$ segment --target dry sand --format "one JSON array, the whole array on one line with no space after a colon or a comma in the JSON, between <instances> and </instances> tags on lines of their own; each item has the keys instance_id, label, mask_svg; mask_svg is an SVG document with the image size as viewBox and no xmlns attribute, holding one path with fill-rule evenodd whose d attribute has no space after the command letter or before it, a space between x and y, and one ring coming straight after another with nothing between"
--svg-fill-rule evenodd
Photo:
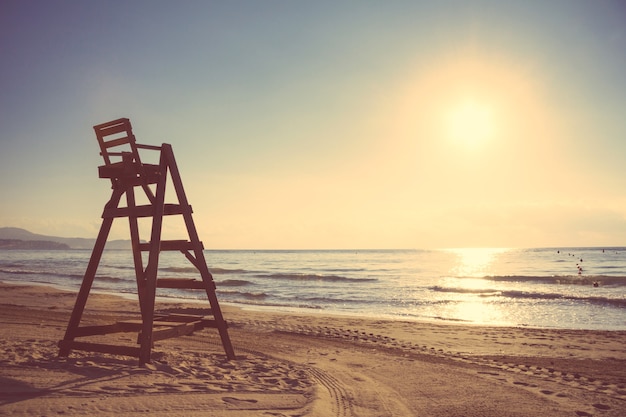
<instances>
[{"instance_id":1,"label":"dry sand","mask_svg":"<svg viewBox=\"0 0 626 417\"><path fill-rule=\"evenodd\" d=\"M57 358L57 341L62 338L76 295L47 287L0 284L0 415L21 416L121 416L339 416L622 416L626 415L626 332L581 331L447 325L318 315L284 314L244 310L222 305L238 360L226 361L216 330L206 329L187 336L156 343L153 363L140 367L135 358L75 351L67 358ZM97 323L108 324L120 318L137 317L137 302L117 297L91 294L81 324ZM159 310L192 312L205 305L157 304ZM107 336L107 341L132 346L137 335L128 333Z\"/></svg>"}]
</instances>

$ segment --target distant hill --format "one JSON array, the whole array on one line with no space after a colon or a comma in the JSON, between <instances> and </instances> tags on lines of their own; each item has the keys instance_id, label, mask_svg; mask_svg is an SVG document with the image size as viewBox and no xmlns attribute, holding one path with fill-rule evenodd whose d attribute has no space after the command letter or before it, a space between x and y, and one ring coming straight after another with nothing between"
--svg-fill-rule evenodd
<instances>
[{"instance_id":1,"label":"distant hill","mask_svg":"<svg viewBox=\"0 0 626 417\"><path fill-rule=\"evenodd\" d=\"M23 241L22 246L18 249L93 249L95 239L79 238L68 238L42 235L33 233L25 229L12 227L0 227L0 240L7 241ZM112 240L107 242L106 249L130 249L131 245L130 240ZM19 245L16 242L12 243L5 242L6 246ZM4 247L0 244L0 249L8 249L8 247ZM37 244L31 242L39 242L40 247L35 247ZM57 246L59 244L66 246ZM15 246L13 249L17 249Z\"/></svg>"},{"instance_id":2,"label":"distant hill","mask_svg":"<svg viewBox=\"0 0 626 417\"><path fill-rule=\"evenodd\" d=\"M68 245L63 243L50 241L35 240L27 241L15 239L0 239L0 250L67 250L71 248Z\"/></svg>"}]
</instances>

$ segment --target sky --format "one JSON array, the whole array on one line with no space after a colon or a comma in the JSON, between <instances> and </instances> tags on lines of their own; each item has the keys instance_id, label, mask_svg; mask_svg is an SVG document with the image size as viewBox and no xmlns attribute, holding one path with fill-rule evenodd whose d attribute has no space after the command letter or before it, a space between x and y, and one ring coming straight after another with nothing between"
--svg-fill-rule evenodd
<instances>
[{"instance_id":1,"label":"sky","mask_svg":"<svg viewBox=\"0 0 626 417\"><path fill-rule=\"evenodd\" d=\"M619 1L305 1L141 1L3 0L0 11L0 227L19 227L41 234L68 237L97 237L103 208L110 195L110 182L98 178L97 166L102 164L92 126L121 117L129 117L139 143L172 145L201 240L207 249L297 249L626 246L626 3ZM185 238L185 229L176 218L165 221L164 238ZM114 224L110 239L129 239L128 225L122 218Z\"/></svg>"}]
</instances>

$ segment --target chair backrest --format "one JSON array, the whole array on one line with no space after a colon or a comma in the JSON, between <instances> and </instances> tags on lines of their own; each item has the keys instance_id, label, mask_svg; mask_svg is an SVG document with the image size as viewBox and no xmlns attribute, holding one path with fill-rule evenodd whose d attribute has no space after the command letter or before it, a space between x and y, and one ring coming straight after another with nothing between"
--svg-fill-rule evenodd
<instances>
[{"instance_id":1,"label":"chair backrest","mask_svg":"<svg viewBox=\"0 0 626 417\"><path fill-rule=\"evenodd\" d=\"M124 155L132 154L132 158L137 165L142 165L137 148L135 138L129 118L121 118L115 120L94 126L95 133L100 147L100 153L104 160L106 166L121 162Z\"/></svg>"},{"instance_id":2,"label":"chair backrest","mask_svg":"<svg viewBox=\"0 0 626 417\"><path fill-rule=\"evenodd\" d=\"M159 178L159 165L148 164L147 168L141 161L138 148L160 151L162 147L137 144L129 118L122 118L94 126L96 135L105 165L98 167L100 178L107 178L111 180L114 188L122 184L141 185L151 203L155 201L154 193L148 185L155 183Z\"/></svg>"}]
</instances>

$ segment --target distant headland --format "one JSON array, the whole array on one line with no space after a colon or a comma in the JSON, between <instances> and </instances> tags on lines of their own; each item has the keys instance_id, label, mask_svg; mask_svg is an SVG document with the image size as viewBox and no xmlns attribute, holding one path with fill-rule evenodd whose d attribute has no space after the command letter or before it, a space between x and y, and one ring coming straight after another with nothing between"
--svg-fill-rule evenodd
<instances>
[{"instance_id":1,"label":"distant headland","mask_svg":"<svg viewBox=\"0 0 626 417\"><path fill-rule=\"evenodd\" d=\"M81 249L93 249L95 239L81 238L70 238L51 236L36 234L22 228L10 227L0 227L0 250L58 250ZM107 242L106 249L130 249L131 245L130 240L112 240Z\"/></svg>"}]
</instances>

